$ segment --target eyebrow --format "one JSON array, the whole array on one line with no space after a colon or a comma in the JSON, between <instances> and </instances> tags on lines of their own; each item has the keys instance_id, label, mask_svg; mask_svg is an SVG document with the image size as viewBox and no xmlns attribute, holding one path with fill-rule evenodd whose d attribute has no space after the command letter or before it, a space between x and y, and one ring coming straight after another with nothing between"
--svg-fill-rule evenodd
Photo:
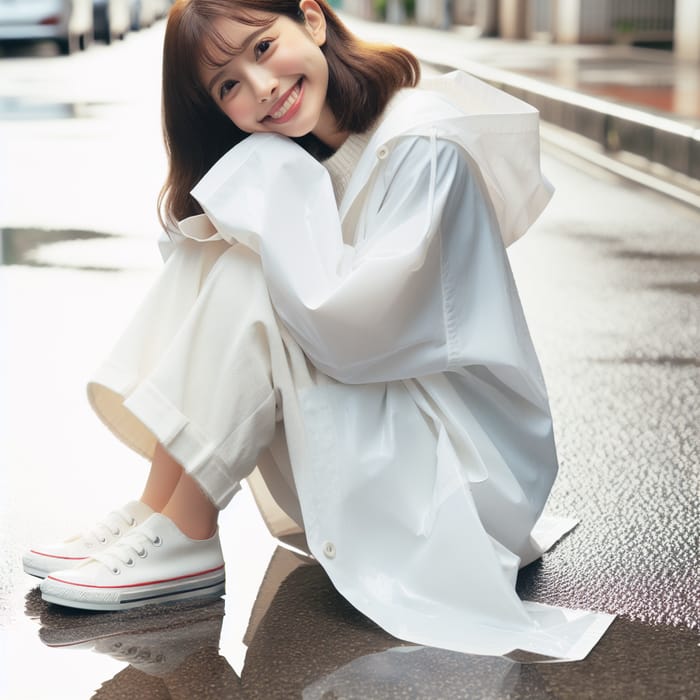
<instances>
[{"instance_id":1,"label":"eyebrow","mask_svg":"<svg viewBox=\"0 0 700 700\"><path fill-rule=\"evenodd\" d=\"M268 30L271 24L268 24L264 26L248 35L237 50L231 54L231 58L216 73L208 84L207 88L209 93L211 93L215 85L226 70L231 59L245 52L249 45Z\"/></svg>"}]
</instances>

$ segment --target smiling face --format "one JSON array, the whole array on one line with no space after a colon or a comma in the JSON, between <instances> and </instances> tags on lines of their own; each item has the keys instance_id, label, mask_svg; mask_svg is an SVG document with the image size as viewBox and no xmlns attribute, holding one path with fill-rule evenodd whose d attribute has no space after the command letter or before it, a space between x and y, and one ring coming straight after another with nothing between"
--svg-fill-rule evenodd
<instances>
[{"instance_id":1,"label":"smiling face","mask_svg":"<svg viewBox=\"0 0 700 700\"><path fill-rule=\"evenodd\" d=\"M338 147L345 136L338 133L335 119L327 105L328 65L320 48L325 42L325 17L314 0L302 0L299 7L304 13L304 23L296 22L287 16L269 15L254 11L248 13L255 24L251 25L224 18L217 19L214 26L220 42L237 51L213 48L205 53L215 59L216 66L204 61L200 68L200 76L205 89L219 107L237 127L246 132L274 132L290 137L298 137L312 133L331 147Z\"/></svg>"}]
</instances>

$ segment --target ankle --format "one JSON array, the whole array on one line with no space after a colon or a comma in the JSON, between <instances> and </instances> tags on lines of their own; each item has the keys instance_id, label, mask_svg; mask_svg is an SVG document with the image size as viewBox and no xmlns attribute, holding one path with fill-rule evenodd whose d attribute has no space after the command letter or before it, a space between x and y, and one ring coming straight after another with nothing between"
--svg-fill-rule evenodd
<instances>
[{"instance_id":1,"label":"ankle","mask_svg":"<svg viewBox=\"0 0 700 700\"><path fill-rule=\"evenodd\" d=\"M218 510L193 478L187 474L183 474L178 483L169 501L160 512L173 521L183 534L192 539L203 540L210 538L216 531L218 516Z\"/></svg>"},{"instance_id":2,"label":"ankle","mask_svg":"<svg viewBox=\"0 0 700 700\"><path fill-rule=\"evenodd\" d=\"M155 512L162 512L163 509L167 504L168 499L156 498L151 494L144 493L138 500L143 503L149 507Z\"/></svg>"},{"instance_id":3,"label":"ankle","mask_svg":"<svg viewBox=\"0 0 700 700\"><path fill-rule=\"evenodd\" d=\"M204 513L194 513L191 511L184 513L170 504L168 504L160 513L169 518L178 528L182 533L191 539L196 540L205 540L211 538L216 533L217 527L217 519L216 514Z\"/></svg>"}]
</instances>

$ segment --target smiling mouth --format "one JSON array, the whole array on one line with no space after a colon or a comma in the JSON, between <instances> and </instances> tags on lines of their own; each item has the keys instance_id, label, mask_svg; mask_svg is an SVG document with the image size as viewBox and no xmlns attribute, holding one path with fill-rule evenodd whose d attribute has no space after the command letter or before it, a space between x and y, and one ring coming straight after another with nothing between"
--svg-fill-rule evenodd
<instances>
[{"instance_id":1,"label":"smiling mouth","mask_svg":"<svg viewBox=\"0 0 700 700\"><path fill-rule=\"evenodd\" d=\"M300 98L302 94L302 78L273 106L273 110L264 117L264 121L274 121L279 123L286 121L292 117L300 104Z\"/></svg>"}]
</instances>

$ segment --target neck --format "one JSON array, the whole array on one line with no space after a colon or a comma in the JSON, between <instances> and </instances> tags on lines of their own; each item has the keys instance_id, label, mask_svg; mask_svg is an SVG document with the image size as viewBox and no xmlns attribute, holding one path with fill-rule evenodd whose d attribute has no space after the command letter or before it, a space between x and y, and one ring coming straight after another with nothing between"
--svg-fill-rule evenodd
<instances>
[{"instance_id":1,"label":"neck","mask_svg":"<svg viewBox=\"0 0 700 700\"><path fill-rule=\"evenodd\" d=\"M338 130L336 120L329 107L325 105L317 124L312 133L331 149L337 150L345 141L351 132Z\"/></svg>"}]
</instances>

